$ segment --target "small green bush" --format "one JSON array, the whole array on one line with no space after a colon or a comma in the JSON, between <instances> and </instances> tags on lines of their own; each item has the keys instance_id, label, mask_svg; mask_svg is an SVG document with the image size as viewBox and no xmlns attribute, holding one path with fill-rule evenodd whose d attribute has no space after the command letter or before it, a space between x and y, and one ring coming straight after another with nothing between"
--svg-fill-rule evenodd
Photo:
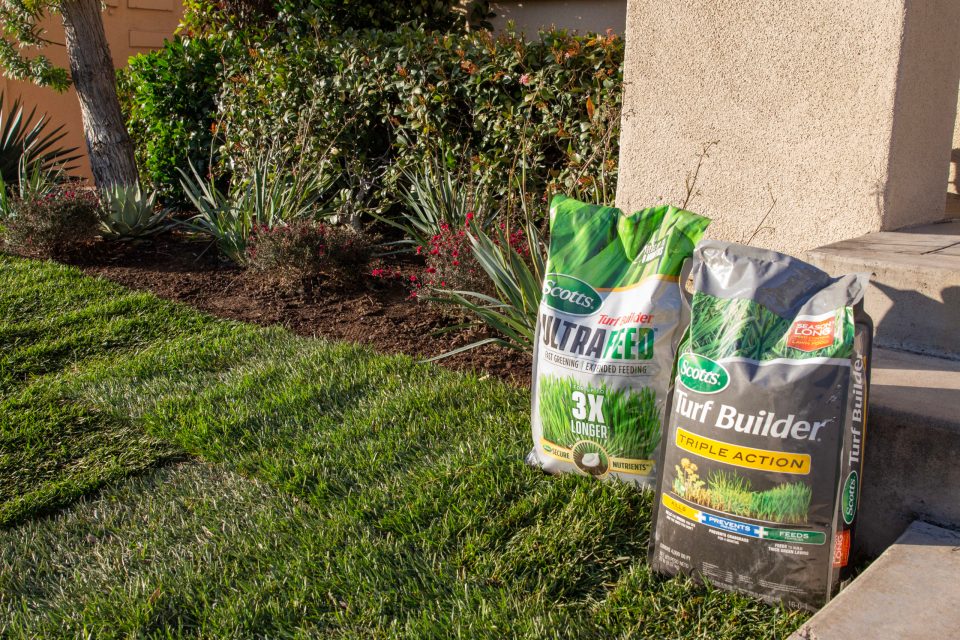
<instances>
[{"instance_id":1,"label":"small green bush","mask_svg":"<svg viewBox=\"0 0 960 640\"><path fill-rule=\"evenodd\" d=\"M70 253L84 242L93 238L96 234L100 218L98 199L93 191L65 187L55 189L43 195L14 199L11 204L12 215L5 221L5 244L23 255L40 258L61 257Z\"/></svg>"},{"instance_id":2,"label":"small green bush","mask_svg":"<svg viewBox=\"0 0 960 640\"><path fill-rule=\"evenodd\" d=\"M142 178L163 199L171 204L184 205L188 200L180 187L178 169L192 163L204 176L209 171L216 118L216 99L220 90L223 65L221 55L229 50L228 43L221 38L176 38L157 51L132 57L127 68L118 72L119 91L129 130L135 145L137 162Z\"/></svg>"}]
</instances>

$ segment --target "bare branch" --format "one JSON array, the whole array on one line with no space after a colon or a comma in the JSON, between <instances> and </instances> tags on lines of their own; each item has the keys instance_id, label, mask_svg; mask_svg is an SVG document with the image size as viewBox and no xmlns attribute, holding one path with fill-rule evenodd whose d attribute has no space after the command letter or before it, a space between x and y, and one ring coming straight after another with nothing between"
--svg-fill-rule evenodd
<instances>
[{"instance_id":1,"label":"bare branch","mask_svg":"<svg viewBox=\"0 0 960 640\"><path fill-rule=\"evenodd\" d=\"M767 211L754 230L751 236L741 244L750 244L759 233L764 230L774 230L774 228L763 226L775 207L777 201L773 195L772 190L768 183L766 186L771 203Z\"/></svg>"},{"instance_id":2,"label":"bare branch","mask_svg":"<svg viewBox=\"0 0 960 640\"><path fill-rule=\"evenodd\" d=\"M701 194L696 189L696 185L701 168L704 160L710 157L709 153L713 146L718 145L719 141L712 141L705 143L701 151L698 155L697 165L692 173L688 173L685 179L686 191L686 195L680 209L686 209L689 203L692 199Z\"/></svg>"}]
</instances>

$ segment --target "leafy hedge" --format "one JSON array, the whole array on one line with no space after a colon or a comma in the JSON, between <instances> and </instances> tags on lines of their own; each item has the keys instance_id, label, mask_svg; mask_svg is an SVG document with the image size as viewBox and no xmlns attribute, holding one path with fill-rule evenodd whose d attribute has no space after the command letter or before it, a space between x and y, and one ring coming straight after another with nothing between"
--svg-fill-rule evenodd
<instances>
[{"instance_id":1,"label":"leafy hedge","mask_svg":"<svg viewBox=\"0 0 960 640\"><path fill-rule=\"evenodd\" d=\"M150 99L131 110L131 125L145 172L154 185L169 192L176 189L168 171L199 150L215 129L221 143L221 165L232 165L267 141L326 165L337 175L342 200L354 206L382 212L398 202L397 183L402 171L429 156L442 157L450 168L464 169L472 182L497 196L511 191L513 177L523 173L529 188L545 191L561 190L593 199L610 200L615 187L622 81L623 42L615 36L574 36L562 31L543 32L533 43L512 32L495 36L485 31L444 33L407 25L395 30L348 31L332 36L292 37L281 42L251 38L205 49L196 41L181 41L157 53L139 56L125 83L135 104L144 95ZM220 85L213 100L213 79ZM223 60L211 52L219 46Z\"/></svg>"},{"instance_id":2,"label":"leafy hedge","mask_svg":"<svg viewBox=\"0 0 960 640\"><path fill-rule=\"evenodd\" d=\"M157 189L164 198L182 204L186 202L179 187L177 168L185 168L188 158L204 175L208 169L213 138L213 128L223 73L222 51L229 51L224 40L212 38L177 38L166 42L162 50L132 57L127 68L118 73L119 92L127 120L128 129L134 141L137 162L141 175Z\"/></svg>"}]
</instances>

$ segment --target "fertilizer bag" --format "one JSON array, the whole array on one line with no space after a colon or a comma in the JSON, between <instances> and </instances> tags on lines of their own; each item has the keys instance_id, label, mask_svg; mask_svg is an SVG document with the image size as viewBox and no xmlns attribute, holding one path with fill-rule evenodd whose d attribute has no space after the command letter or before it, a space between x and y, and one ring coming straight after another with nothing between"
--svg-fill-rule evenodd
<instances>
[{"instance_id":1,"label":"fertilizer bag","mask_svg":"<svg viewBox=\"0 0 960 640\"><path fill-rule=\"evenodd\" d=\"M681 326L683 305L677 283L681 268L710 221L695 214L669 206L650 208L628 215L618 209L585 204L563 196L555 196L550 206L550 243L536 333L533 372L532 413L533 449L527 459L550 473L575 472L600 478L615 478L651 487L664 407Z\"/></svg>"},{"instance_id":2,"label":"fertilizer bag","mask_svg":"<svg viewBox=\"0 0 960 640\"><path fill-rule=\"evenodd\" d=\"M656 491L649 561L654 569L667 574L688 574L726 589L742 591L764 599L810 609L821 607L846 579L862 476L862 456L866 422L872 324L861 308L868 275L857 274L834 278L813 266L783 254L716 241L704 241L694 252L690 327L680 347L664 436L662 467Z\"/></svg>"}]
</instances>

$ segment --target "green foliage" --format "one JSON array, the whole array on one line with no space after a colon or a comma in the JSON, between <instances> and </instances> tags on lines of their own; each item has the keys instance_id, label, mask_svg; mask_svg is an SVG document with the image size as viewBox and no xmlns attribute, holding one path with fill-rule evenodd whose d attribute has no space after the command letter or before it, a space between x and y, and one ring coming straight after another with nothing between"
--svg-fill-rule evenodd
<instances>
[{"instance_id":1,"label":"green foliage","mask_svg":"<svg viewBox=\"0 0 960 640\"><path fill-rule=\"evenodd\" d=\"M101 211L100 228L105 236L119 238L133 238L149 235L167 229L170 225L164 224L168 216L168 210L158 208L156 192L144 192L140 186L113 185L101 193L102 207Z\"/></svg>"},{"instance_id":2,"label":"green foliage","mask_svg":"<svg viewBox=\"0 0 960 640\"><path fill-rule=\"evenodd\" d=\"M722 512L757 519L789 524L801 524L807 522L812 490L805 482L781 483L767 490L754 490L749 479L734 471L715 471L711 473L706 485L697 473L697 465L684 458L681 462L683 468L675 466L676 474L672 482L673 490L687 499Z\"/></svg>"},{"instance_id":3,"label":"green foliage","mask_svg":"<svg viewBox=\"0 0 960 640\"><path fill-rule=\"evenodd\" d=\"M271 229L288 221L324 217L332 213L319 208L318 203L327 190L329 183L327 175L301 162L295 168L282 152L272 149L265 153L256 155L250 162L251 168L247 177L234 176L226 193L219 188L212 176L203 179L195 166L190 165L190 173L180 170L182 188L199 213L182 224L187 229L209 235L214 239L223 255L237 264L244 265L247 259L246 246L255 228Z\"/></svg>"},{"instance_id":4,"label":"green foliage","mask_svg":"<svg viewBox=\"0 0 960 640\"><path fill-rule=\"evenodd\" d=\"M11 214L5 222L5 243L24 255L43 257L59 257L69 253L81 243L92 238L96 232L99 220L99 203L93 191L80 190L70 187L58 187L35 194L19 195L10 202Z\"/></svg>"},{"instance_id":5,"label":"green foliage","mask_svg":"<svg viewBox=\"0 0 960 640\"><path fill-rule=\"evenodd\" d=\"M36 107L26 113L19 99L14 100L9 110L4 110L4 93L0 90L0 180L7 184L14 183L24 169L30 171L35 165L44 172L70 171L69 163L79 158L75 153L77 148L65 148L56 144L66 135L62 125L52 129L46 115L36 116Z\"/></svg>"},{"instance_id":6,"label":"green foliage","mask_svg":"<svg viewBox=\"0 0 960 640\"><path fill-rule=\"evenodd\" d=\"M137 163L142 179L167 202L181 206L189 201L180 187L178 169L192 163L203 176L211 169L211 155L216 117L216 100L222 81L222 54L229 52L229 41L219 38L178 38L166 42L161 50L132 57L127 68L118 71L118 91L130 134L134 142Z\"/></svg>"},{"instance_id":7,"label":"green foliage","mask_svg":"<svg viewBox=\"0 0 960 640\"><path fill-rule=\"evenodd\" d=\"M53 264L0 256L0 589L0 636L7 638L88 637L204 638L289 637L518 637L785 638L809 616L743 596L652 573L645 557L650 535L651 495L619 483L598 483L574 476L550 477L526 467L521 455L529 446L529 395L526 390L346 344L297 337L283 330L229 322ZM152 468L175 456L190 456L185 465Z\"/></svg>"},{"instance_id":8,"label":"green foliage","mask_svg":"<svg viewBox=\"0 0 960 640\"><path fill-rule=\"evenodd\" d=\"M335 37L299 37L282 43L251 46L227 62L221 99L220 133L224 136L224 153L234 155L271 139L308 158L331 156L340 187L349 190L344 200L367 203L375 211L385 212L402 200L403 172L443 153L445 165L454 169L462 159L469 163L469 181L484 187L489 197L504 199L512 189L513 179L525 171L530 191L612 193L615 183L621 97L623 44L617 37L575 37L563 31L544 32L532 43L511 32L494 36L485 31L466 33L438 33L406 26L395 31L346 32Z\"/></svg>"},{"instance_id":9,"label":"green foliage","mask_svg":"<svg viewBox=\"0 0 960 640\"><path fill-rule=\"evenodd\" d=\"M380 218L385 222L402 230L407 238L405 242L424 248L429 246L432 239L444 230L443 225L450 229L464 229L470 221L480 219L487 227L494 218L488 204L483 199L483 190L469 183L469 172L454 172L443 163L431 157L415 168L402 170L403 181L399 188L403 204L399 215L396 219Z\"/></svg>"},{"instance_id":10,"label":"green foliage","mask_svg":"<svg viewBox=\"0 0 960 640\"><path fill-rule=\"evenodd\" d=\"M42 86L48 86L60 92L65 91L70 85L69 75L66 69L53 64L47 56L38 52L50 43L45 36L46 31L39 25L45 16L57 9L59 0L4 0L0 5L0 69L5 75L14 79L29 81Z\"/></svg>"},{"instance_id":11,"label":"green foliage","mask_svg":"<svg viewBox=\"0 0 960 640\"><path fill-rule=\"evenodd\" d=\"M491 343L526 352L532 352L545 270L545 244L524 196L522 200L525 215L522 239L526 246L517 247L514 236L506 224L496 227L489 234L479 228L471 230L470 237L473 256L494 287L495 296L480 291L452 291L445 294L444 299L470 312L482 323L497 333L498 337L486 338L444 355L450 355Z\"/></svg>"},{"instance_id":12,"label":"green foliage","mask_svg":"<svg viewBox=\"0 0 960 640\"><path fill-rule=\"evenodd\" d=\"M405 23L416 22L429 28L442 30L461 26L464 21L459 12L451 10L457 0L411 0L404 2L384 0L186 0L182 29L188 33L202 36L226 32L265 33L272 32L294 37L317 34L334 35L349 30L372 28L392 30ZM481 22L487 2L474 2L478 7L471 6L469 18L475 23Z\"/></svg>"}]
</instances>

